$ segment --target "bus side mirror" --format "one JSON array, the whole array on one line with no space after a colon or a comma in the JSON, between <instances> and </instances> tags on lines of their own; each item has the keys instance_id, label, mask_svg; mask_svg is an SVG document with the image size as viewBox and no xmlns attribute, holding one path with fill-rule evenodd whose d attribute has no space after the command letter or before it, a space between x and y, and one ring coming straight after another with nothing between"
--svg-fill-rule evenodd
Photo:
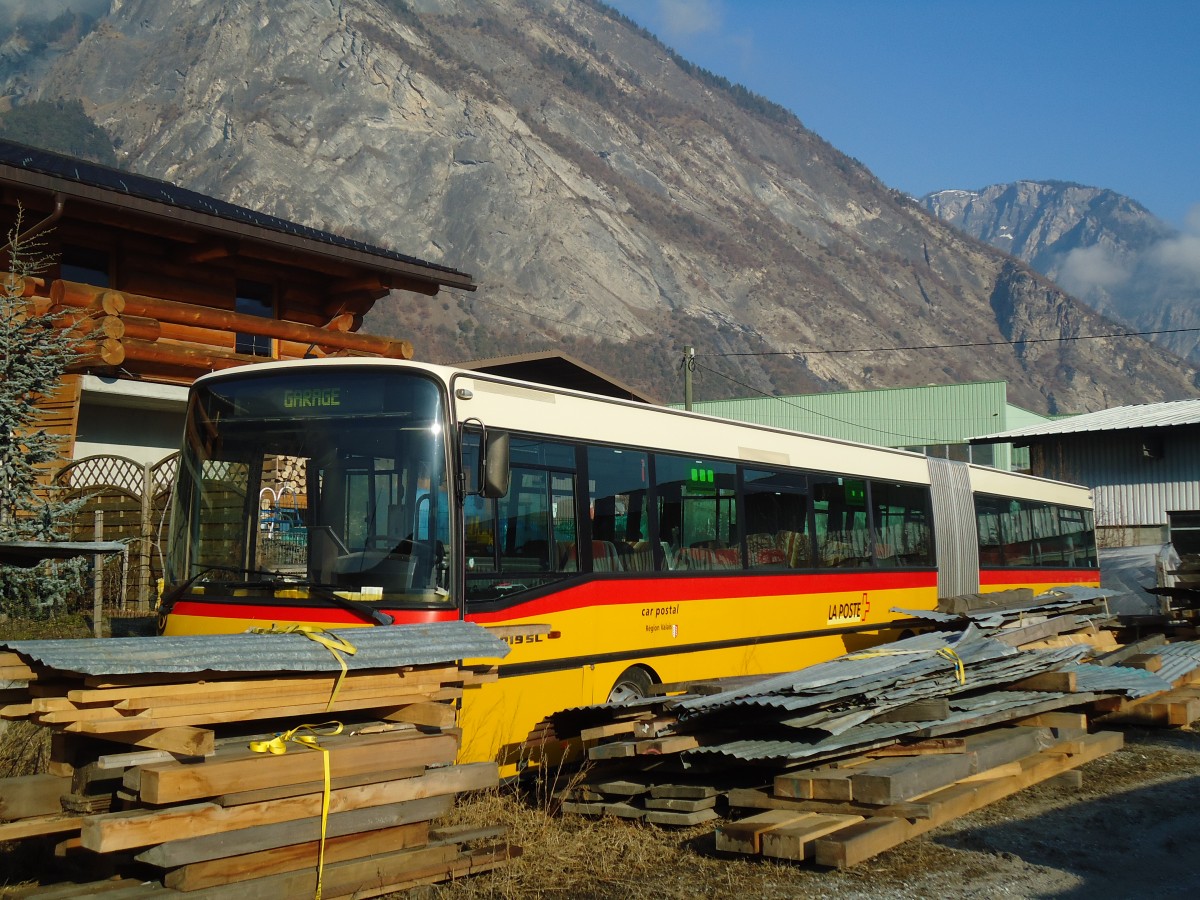
<instances>
[{"instance_id":1,"label":"bus side mirror","mask_svg":"<svg viewBox=\"0 0 1200 900\"><path fill-rule=\"evenodd\" d=\"M481 463L481 474L480 483L482 487L481 494L484 499L497 499L505 496L509 491L510 469L509 432L490 432L486 434Z\"/></svg>"}]
</instances>

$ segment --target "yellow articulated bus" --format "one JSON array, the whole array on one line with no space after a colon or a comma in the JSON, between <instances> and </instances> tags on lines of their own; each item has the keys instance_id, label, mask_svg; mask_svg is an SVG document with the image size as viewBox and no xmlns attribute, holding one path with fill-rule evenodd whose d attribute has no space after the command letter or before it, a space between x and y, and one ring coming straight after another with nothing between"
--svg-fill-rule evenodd
<instances>
[{"instance_id":1,"label":"yellow articulated bus","mask_svg":"<svg viewBox=\"0 0 1200 900\"><path fill-rule=\"evenodd\" d=\"M916 621L891 611L934 609L939 596L1012 588L1099 584L1089 493L1081 487L878 448L437 366L397 361L349 359L273 363L204 376L192 388L170 532L162 624L166 634L226 633L287 622L341 628L464 619L497 629L512 647L496 682L469 692L461 713L464 757L517 765L527 757L526 738L545 716L559 709L645 694L656 684L785 671L894 638Z\"/></svg>"}]
</instances>

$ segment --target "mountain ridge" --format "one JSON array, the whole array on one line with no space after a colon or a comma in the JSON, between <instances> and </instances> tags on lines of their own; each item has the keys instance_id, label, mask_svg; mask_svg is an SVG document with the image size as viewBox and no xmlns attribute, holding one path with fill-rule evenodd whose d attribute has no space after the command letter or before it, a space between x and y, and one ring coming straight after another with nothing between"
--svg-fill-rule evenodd
<instances>
[{"instance_id":1,"label":"mountain ridge","mask_svg":"<svg viewBox=\"0 0 1200 900\"><path fill-rule=\"evenodd\" d=\"M588 0L426 0L422 2L194 0L185 7L142 0L117 0L79 42L47 63L35 84L11 74L3 86L26 99L75 98L115 139L123 165L195 190L473 273L481 287L474 296L388 297L368 317L368 329L413 339L421 357L443 362L557 346L656 397L677 396L683 345L697 346L699 395L709 398L1007 378L1013 401L1033 409L1081 410L1190 395L1194 369L1142 342L1098 343L1073 338L1113 332L1113 324L1028 271L1008 272L1006 256L946 225L766 101L689 70L663 45L602 4ZM937 350L832 351L931 346Z\"/></svg>"},{"instance_id":2,"label":"mountain ridge","mask_svg":"<svg viewBox=\"0 0 1200 900\"><path fill-rule=\"evenodd\" d=\"M974 191L950 190L927 194L919 200L927 210L973 236L1024 261L1099 312L1141 332L1163 332L1152 337L1157 343L1194 362L1200 361L1200 321L1200 238L1182 233L1159 219L1135 200L1111 190L1069 182L1028 180L993 185Z\"/></svg>"}]
</instances>

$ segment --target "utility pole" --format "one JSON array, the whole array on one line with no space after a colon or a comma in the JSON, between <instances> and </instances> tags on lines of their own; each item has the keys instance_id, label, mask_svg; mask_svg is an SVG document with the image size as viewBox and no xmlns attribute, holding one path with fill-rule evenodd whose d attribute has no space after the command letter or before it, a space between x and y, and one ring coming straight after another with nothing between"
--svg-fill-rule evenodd
<instances>
[{"instance_id":1,"label":"utility pole","mask_svg":"<svg viewBox=\"0 0 1200 900\"><path fill-rule=\"evenodd\" d=\"M684 374L684 408L689 411L692 409L693 399L692 376L694 368L695 350L694 346L685 346L684 351L684 357L682 365Z\"/></svg>"}]
</instances>

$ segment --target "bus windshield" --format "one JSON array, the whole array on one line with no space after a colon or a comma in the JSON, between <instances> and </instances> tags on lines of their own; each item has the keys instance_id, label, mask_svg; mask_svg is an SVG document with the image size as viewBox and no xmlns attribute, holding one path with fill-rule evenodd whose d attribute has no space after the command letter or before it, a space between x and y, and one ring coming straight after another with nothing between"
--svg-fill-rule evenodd
<instances>
[{"instance_id":1,"label":"bus windshield","mask_svg":"<svg viewBox=\"0 0 1200 900\"><path fill-rule=\"evenodd\" d=\"M331 368L255 373L196 386L190 403L171 528L167 581L168 593L229 594L259 598L319 586L358 601L382 601L389 607L451 606L446 415L438 383L420 374L367 368Z\"/></svg>"}]
</instances>

